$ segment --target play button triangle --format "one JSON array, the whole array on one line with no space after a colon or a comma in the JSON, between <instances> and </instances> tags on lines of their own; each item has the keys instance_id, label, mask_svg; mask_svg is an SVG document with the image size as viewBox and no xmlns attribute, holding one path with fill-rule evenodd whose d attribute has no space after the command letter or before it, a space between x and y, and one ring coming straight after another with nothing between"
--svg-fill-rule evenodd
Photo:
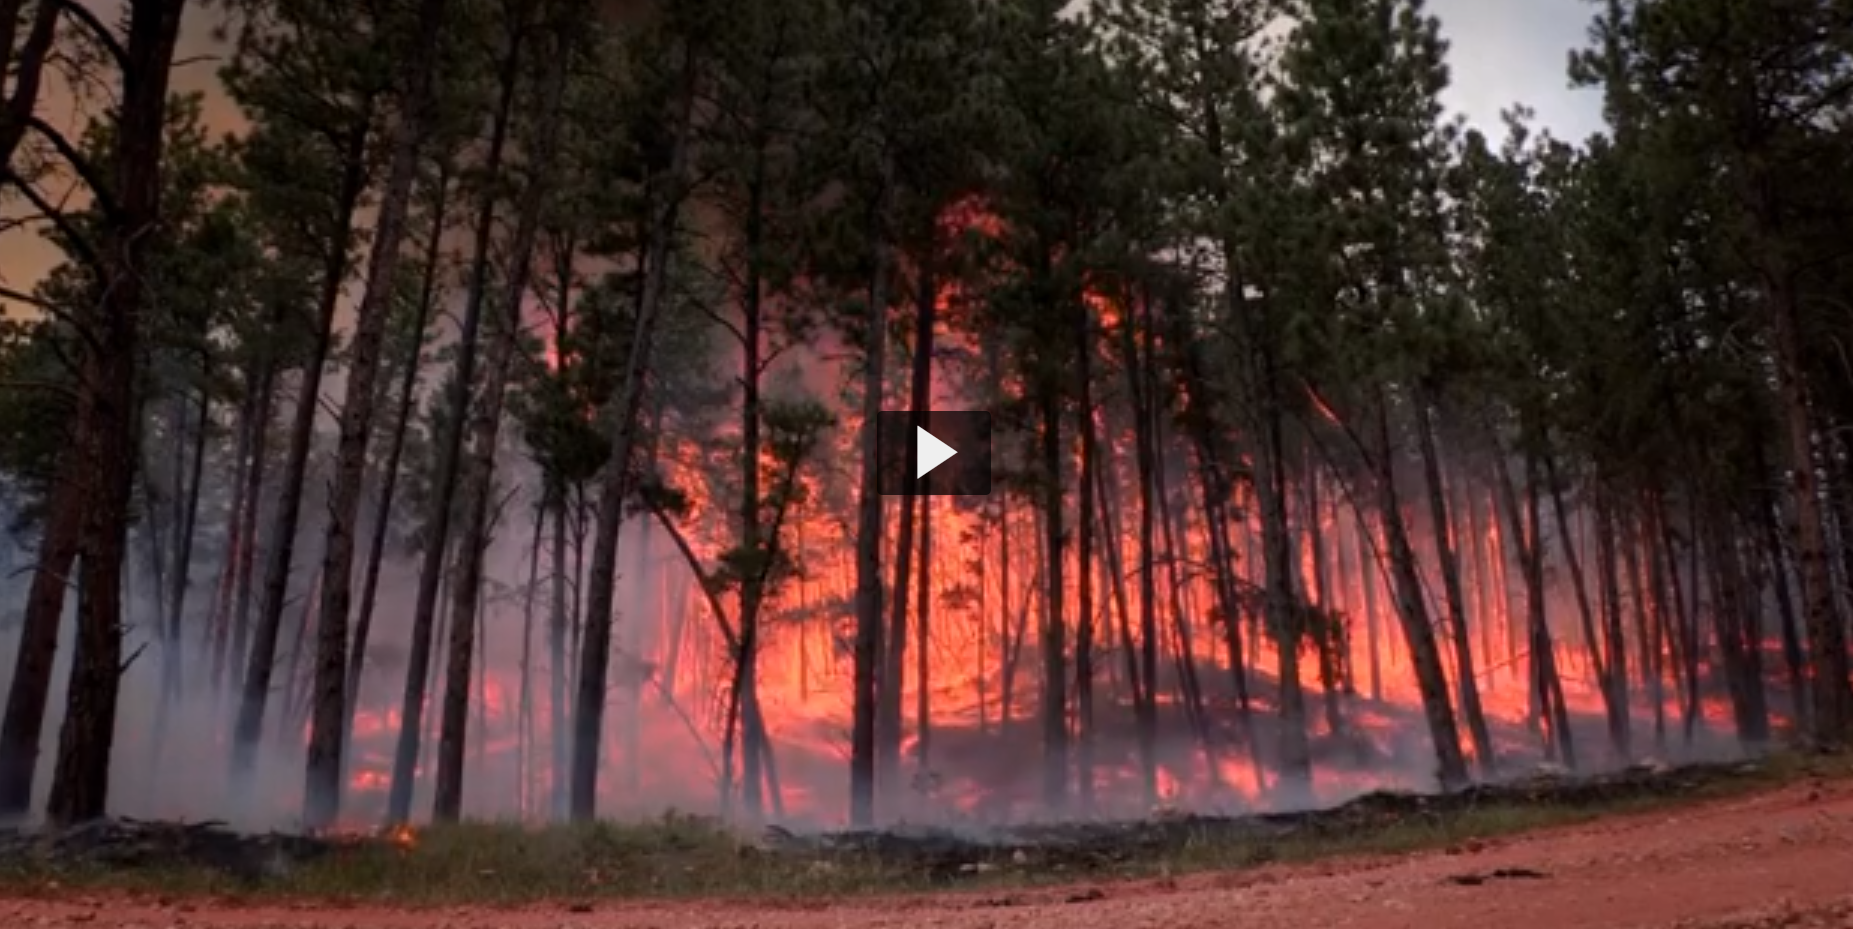
<instances>
[{"instance_id":1,"label":"play button triangle","mask_svg":"<svg viewBox=\"0 0 1853 929\"><path fill-rule=\"evenodd\" d=\"M957 450L924 429L916 425L916 479L921 478L957 454Z\"/></svg>"}]
</instances>

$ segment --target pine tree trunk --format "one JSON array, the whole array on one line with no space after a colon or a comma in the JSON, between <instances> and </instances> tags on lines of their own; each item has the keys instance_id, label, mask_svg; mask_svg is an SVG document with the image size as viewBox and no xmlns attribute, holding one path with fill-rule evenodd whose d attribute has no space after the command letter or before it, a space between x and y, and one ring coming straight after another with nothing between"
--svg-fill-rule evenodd
<instances>
[{"instance_id":1,"label":"pine tree trunk","mask_svg":"<svg viewBox=\"0 0 1853 929\"><path fill-rule=\"evenodd\" d=\"M1341 687L1346 698L1356 699L1358 693L1354 643L1358 603L1352 583L1352 578L1361 578L1363 568L1355 562L1355 548L1351 538L1355 530L1349 528L1344 516L1345 505L1349 490L1341 484L1338 490L1342 497L1329 504L1332 516L1330 543L1334 564L1333 609L1340 628L1337 634L1341 637L1334 649Z\"/></svg>"},{"instance_id":2,"label":"pine tree trunk","mask_svg":"<svg viewBox=\"0 0 1853 929\"><path fill-rule=\"evenodd\" d=\"M568 767L570 763L567 698L569 692L567 642L569 620L567 596L568 575L567 554L568 545L565 488L559 488L559 498L553 501L551 604L548 632L549 668L550 807L553 819L564 820L568 809ZM672 639L664 676L664 687L673 688L675 660L679 650Z\"/></svg>"},{"instance_id":3,"label":"pine tree trunk","mask_svg":"<svg viewBox=\"0 0 1853 929\"><path fill-rule=\"evenodd\" d=\"M174 520L168 506L178 494L177 488L157 487L157 477L146 444L138 436L136 469L132 480L140 484L140 497L144 502L140 521L130 531L129 544L140 538L145 556L147 576L154 595L141 601L149 615L145 622L138 622L132 611L127 620L153 630L152 640L158 645L166 646L168 624L166 609L168 551L164 539L171 531ZM142 407L130 417L139 432L147 430L150 424L149 400L142 399ZM170 432L177 435L184 427L178 414L170 413ZM183 465L178 454L168 467L169 473L177 473ZM125 563L128 584L135 579L133 563ZM123 598L132 604L137 601L132 589L125 588ZM176 449L184 447L183 443L173 442ZM160 687L167 686L164 679L158 682Z\"/></svg>"},{"instance_id":4,"label":"pine tree trunk","mask_svg":"<svg viewBox=\"0 0 1853 929\"><path fill-rule=\"evenodd\" d=\"M419 753L415 759L417 770L430 771L434 745L437 739L437 724L441 713L429 713L420 720L418 736L414 741ZM441 612L436 616L435 641L448 641L450 626L456 619L452 610L454 582L447 571L440 589ZM438 698L438 685L443 663L429 661L419 682L420 700L427 706L435 704Z\"/></svg>"},{"instance_id":5,"label":"pine tree trunk","mask_svg":"<svg viewBox=\"0 0 1853 929\"><path fill-rule=\"evenodd\" d=\"M1745 581L1740 557L1729 519L1716 513L1707 528L1714 578L1713 628L1722 659L1739 739L1750 746L1767 742L1768 725L1755 651L1746 647L1746 630L1753 627L1744 595Z\"/></svg>"},{"instance_id":6,"label":"pine tree trunk","mask_svg":"<svg viewBox=\"0 0 1853 929\"><path fill-rule=\"evenodd\" d=\"M761 384L764 334L763 251L765 244L766 151L763 145L754 154L754 165L748 182L744 247L747 257L742 299L741 342L741 494L738 504L741 537L739 550L749 553L749 563L756 564L769 556L777 540L766 540L761 523L764 501L760 487L763 452ZM765 593L762 571L750 571L741 579L739 595L740 645L731 656L736 665L731 700L728 739L742 700L756 699L759 619ZM759 752L751 725L746 726L743 741L744 800L749 816L758 819L763 813ZM731 751L725 762L731 775Z\"/></svg>"},{"instance_id":7,"label":"pine tree trunk","mask_svg":"<svg viewBox=\"0 0 1853 929\"><path fill-rule=\"evenodd\" d=\"M697 59L692 49L684 48L674 116L666 130L670 134L668 160L663 177L654 180L644 252L641 289L622 386L607 409L605 428L611 442L611 455L600 475L601 493L597 508L574 709L569 811L573 821L590 821L595 815L599 749L605 714L619 538L629 487L630 466L644 390L643 378L654 343L655 328L666 298L676 231L682 213L689 156L688 135L696 98Z\"/></svg>"},{"instance_id":8,"label":"pine tree trunk","mask_svg":"<svg viewBox=\"0 0 1853 929\"><path fill-rule=\"evenodd\" d=\"M1853 687L1846 630L1836 607L1828 557L1826 525L1814 447L1816 431L1805 375L1805 364L1799 320L1801 299L1797 293L1795 277L1779 247L1771 246L1763 257L1762 277L1775 352L1776 379L1786 442L1789 490L1796 517L1795 559L1799 573L1812 669L1812 714L1808 734L1818 743L1837 746L1853 738ZM1760 230L1775 226L1776 204L1758 202L1753 210ZM1767 184L1758 193L1767 196Z\"/></svg>"},{"instance_id":9,"label":"pine tree trunk","mask_svg":"<svg viewBox=\"0 0 1853 929\"><path fill-rule=\"evenodd\" d=\"M1096 482L1095 437L1095 410L1092 387L1092 360L1096 339L1092 307L1084 300L1079 302L1079 315L1075 333L1078 432L1081 442L1081 461L1077 495L1078 503L1077 601L1078 615L1075 649L1075 695L1078 724L1076 763L1079 800L1083 813L1092 813L1095 801L1095 767L1094 646L1095 632L1093 571L1094 561L1095 494L1091 491Z\"/></svg>"},{"instance_id":10,"label":"pine tree trunk","mask_svg":"<svg viewBox=\"0 0 1853 929\"><path fill-rule=\"evenodd\" d=\"M1455 655L1457 696L1474 745L1476 761L1482 775L1490 779L1498 771L1495 750L1481 704L1474 663L1457 547L1449 532L1451 525L1429 398L1418 396L1413 404L1434 539L1443 582L1450 634Z\"/></svg>"},{"instance_id":11,"label":"pine tree trunk","mask_svg":"<svg viewBox=\"0 0 1853 929\"><path fill-rule=\"evenodd\" d=\"M561 129L557 118L565 92L569 43L564 22L551 23L552 47L543 52L547 65L539 111L539 138L531 141L527 185L522 193L501 303L505 315L494 334L486 366L486 382L472 409L470 454L460 496L469 520L457 545L455 616L449 643L433 813L434 822L454 822L461 816L472 665L481 613L480 592L484 582L484 559L489 539L496 459L507 384L524 328L522 310L529 283L533 255L543 213L551 198Z\"/></svg>"},{"instance_id":12,"label":"pine tree trunk","mask_svg":"<svg viewBox=\"0 0 1853 929\"><path fill-rule=\"evenodd\" d=\"M934 573L932 569L932 497L928 495L920 498L921 521L920 530L920 567L916 574L915 640L917 644L915 666L916 688L915 697L916 769L924 775L931 772L931 666L930 635L932 626L931 597L933 590Z\"/></svg>"},{"instance_id":13,"label":"pine tree trunk","mask_svg":"<svg viewBox=\"0 0 1853 929\"><path fill-rule=\"evenodd\" d=\"M1375 487L1395 581L1397 606L1437 760L1437 776L1443 790L1451 790L1466 784L1469 778L1461 748L1453 708L1448 698L1446 678L1423 594L1419 572L1403 520L1395 482L1387 400L1379 388L1374 404L1376 447L1372 449Z\"/></svg>"},{"instance_id":14,"label":"pine tree trunk","mask_svg":"<svg viewBox=\"0 0 1853 929\"><path fill-rule=\"evenodd\" d=\"M1570 574L1580 618L1582 635L1596 680L1599 684L1606 680L1606 671L1596 631L1594 612L1591 606L1581 560L1578 553L1574 536L1574 524L1570 520L1554 456L1547 451L1541 455L1543 475L1548 482L1557 532ZM1610 704L1613 693L1605 686L1601 686L1606 711L1612 719L1614 711Z\"/></svg>"},{"instance_id":15,"label":"pine tree trunk","mask_svg":"<svg viewBox=\"0 0 1853 929\"><path fill-rule=\"evenodd\" d=\"M1689 532L1688 553L1688 575L1691 585L1691 606L1685 633L1688 646L1685 662L1687 671L1687 712L1684 735L1685 743L1691 745L1696 725L1701 721L1701 694L1700 669L1703 640L1700 616L1705 602L1704 587L1710 580L1703 569L1704 530L1699 517L1699 497L1694 493L1689 502L1687 523ZM1715 612L1718 594L1713 585L1712 599Z\"/></svg>"},{"instance_id":16,"label":"pine tree trunk","mask_svg":"<svg viewBox=\"0 0 1853 929\"><path fill-rule=\"evenodd\" d=\"M1778 609L1782 649L1796 727L1802 731L1811 731L1810 717L1813 707L1809 694L1806 662L1797 622L1795 606L1789 582L1789 569L1787 552L1778 518L1778 504L1772 487L1762 483L1759 487L1758 520ZM1759 466L1756 473L1763 474L1770 472L1768 466ZM1762 458L1762 447L1759 443L1757 455Z\"/></svg>"},{"instance_id":17,"label":"pine tree trunk","mask_svg":"<svg viewBox=\"0 0 1853 929\"><path fill-rule=\"evenodd\" d=\"M367 147L373 100L368 101L345 142L336 234L323 260L313 342L302 370L294 420L264 578L263 595L243 683L232 744L232 786L242 802L249 787L262 737L284 609L287 599L305 479L319 413L321 384L334 336L335 314L351 263L349 256L356 212L367 185Z\"/></svg>"},{"instance_id":18,"label":"pine tree trunk","mask_svg":"<svg viewBox=\"0 0 1853 929\"><path fill-rule=\"evenodd\" d=\"M321 571L327 580L317 628L312 717L305 767L304 825L312 830L325 827L338 816L342 793L344 739L348 725L349 613L353 588L351 579L369 441L372 437L377 378L393 295L398 288L398 264L431 101L433 74L447 0L420 0L415 37L398 78L403 90L392 140L392 153L372 235L367 282L348 347L349 358Z\"/></svg>"},{"instance_id":19,"label":"pine tree trunk","mask_svg":"<svg viewBox=\"0 0 1853 929\"><path fill-rule=\"evenodd\" d=\"M1486 528L1487 517L1475 481L1463 470L1457 484L1456 505L1452 507L1455 539L1468 539L1464 572L1471 579L1466 582L1471 595L1470 617L1479 634L1481 657L1487 664L1486 678L1489 684L1495 681L1498 673L1494 669L1507 662L1501 661L1496 636L1508 633L1499 626L1505 619L1505 611L1493 607L1492 582L1487 559ZM1508 646L1504 653L1508 660L1515 650Z\"/></svg>"},{"instance_id":20,"label":"pine tree trunk","mask_svg":"<svg viewBox=\"0 0 1853 929\"><path fill-rule=\"evenodd\" d=\"M524 819L532 815L532 792L533 782L531 762L534 741L533 706L533 644L537 596L540 580L539 575L541 543L546 524L546 511L543 506L534 509L533 532L530 539L528 575L524 593L522 635L519 663L519 682L517 720L517 769L518 783L517 808Z\"/></svg>"},{"instance_id":21,"label":"pine tree trunk","mask_svg":"<svg viewBox=\"0 0 1853 929\"><path fill-rule=\"evenodd\" d=\"M1657 606L1650 612L1646 584L1641 561L1641 551L1645 535L1639 508L1635 507L1626 517L1626 533L1618 537L1622 550L1637 637L1640 675L1655 717L1655 749L1664 749L1664 712L1659 641L1657 622L1660 612Z\"/></svg>"},{"instance_id":22,"label":"pine tree trunk","mask_svg":"<svg viewBox=\"0 0 1853 929\"><path fill-rule=\"evenodd\" d=\"M1366 621L1369 676L1369 688L1372 701L1380 703L1383 699L1382 683L1383 677L1378 587L1380 582L1381 566L1376 552L1375 537L1361 506L1356 516L1356 536L1360 582L1362 586Z\"/></svg>"},{"instance_id":23,"label":"pine tree trunk","mask_svg":"<svg viewBox=\"0 0 1853 929\"><path fill-rule=\"evenodd\" d=\"M473 222L472 256L463 315L457 332L453 380L433 453L437 466L413 611L411 638L388 800L387 822L398 824L409 822L425 720L426 679L432 672L433 627L451 545L451 530L461 475L466 418L476 380L479 334L489 279L490 249L495 232L498 198L495 189L483 191ZM498 100L481 169L487 177L501 176L522 62L524 32L535 2L524 0L511 11L520 21L506 23L497 76Z\"/></svg>"},{"instance_id":24,"label":"pine tree trunk","mask_svg":"<svg viewBox=\"0 0 1853 929\"><path fill-rule=\"evenodd\" d=\"M1682 695L1685 691L1683 667L1685 615L1684 600L1669 532L1666 523L1664 497L1659 491L1651 492L1643 530L1643 542L1647 549L1649 577L1652 585L1658 632L1657 649L1664 649L1666 662L1670 670L1675 695L1682 709L1682 720L1688 720L1690 715ZM1664 735L1656 733L1663 741Z\"/></svg>"},{"instance_id":25,"label":"pine tree trunk","mask_svg":"<svg viewBox=\"0 0 1853 929\"><path fill-rule=\"evenodd\" d=\"M1125 686L1133 702L1135 723L1141 718L1139 708L1146 699L1146 688L1140 662L1140 645L1136 643L1132 628L1132 609L1126 583L1119 505L1116 499L1118 479L1107 476L1115 470L1109 460L1106 467L1096 467L1094 489L1096 495L1097 535L1103 544L1097 545L1098 570L1110 581L1113 600L1114 626L1122 661L1119 673L1125 675ZM1140 754L1142 774L1145 754ZM1100 453L1096 445L1096 461Z\"/></svg>"},{"instance_id":26,"label":"pine tree trunk","mask_svg":"<svg viewBox=\"0 0 1853 929\"><path fill-rule=\"evenodd\" d=\"M855 608L856 626L854 641L850 781L850 820L853 827L864 828L874 824L877 768L877 707L880 664L883 658L882 595L880 556L884 503L879 484L879 464L876 423L881 412L885 377L886 334L891 268L886 226L893 193L895 165L884 157L874 209L870 211L867 231L873 258L866 304L860 480L857 503ZM1009 676L1006 672L1005 685L1008 694Z\"/></svg>"},{"instance_id":27,"label":"pine tree trunk","mask_svg":"<svg viewBox=\"0 0 1853 929\"><path fill-rule=\"evenodd\" d=\"M1313 563L1312 606L1320 612L1319 625L1313 642L1317 648L1324 709L1328 735L1334 738L1340 737L1345 729L1340 698L1340 653L1343 647L1342 627L1337 624L1338 614L1332 601L1322 516L1319 474L1309 451L1304 471L1306 532Z\"/></svg>"},{"instance_id":28,"label":"pine tree trunk","mask_svg":"<svg viewBox=\"0 0 1853 929\"><path fill-rule=\"evenodd\" d=\"M260 529L269 452L269 435L272 423L276 389L276 360L267 356L262 360L255 411L252 423L253 435L244 492L243 512L239 514L241 543L237 556L233 614L230 618L231 640L226 697L243 686L244 668L247 662L254 575L260 539Z\"/></svg>"},{"instance_id":29,"label":"pine tree trunk","mask_svg":"<svg viewBox=\"0 0 1853 929\"><path fill-rule=\"evenodd\" d=\"M1261 512L1262 534L1263 606L1268 634L1276 644L1279 727L1278 773L1281 781L1305 787L1312 783L1312 773L1304 699L1299 664L1300 647L1305 637L1301 597L1294 581L1299 573L1287 516L1288 486L1278 403L1271 385L1273 375L1271 358L1264 363L1262 378L1268 382L1260 388L1266 398L1259 416L1259 471L1254 488ZM1220 498L1213 503L1223 522L1226 500ZM1230 561L1226 550L1216 558L1219 565ZM1212 528L1213 537L1221 530Z\"/></svg>"},{"instance_id":30,"label":"pine tree trunk","mask_svg":"<svg viewBox=\"0 0 1853 929\"><path fill-rule=\"evenodd\" d=\"M24 817L30 809L67 590L72 586L72 573L84 527L83 504L92 488L82 468L64 467L53 487L18 639L4 722L0 727L0 822Z\"/></svg>"},{"instance_id":31,"label":"pine tree trunk","mask_svg":"<svg viewBox=\"0 0 1853 929\"><path fill-rule=\"evenodd\" d=\"M1154 490L1156 478L1153 400L1149 395L1147 369L1151 363L1150 354L1141 352L1134 339L1132 319L1123 319L1121 327L1127 381L1132 409L1139 502L1139 626L1138 679L1142 685L1134 701L1145 804L1149 807L1159 802L1157 774L1157 674L1158 632L1155 571L1155 511ZM1148 335L1152 334L1151 302L1148 296L1141 294L1139 324Z\"/></svg>"},{"instance_id":32,"label":"pine tree trunk","mask_svg":"<svg viewBox=\"0 0 1853 929\"><path fill-rule=\"evenodd\" d=\"M1045 384L1040 389L1042 507L1045 523L1045 593L1042 623L1039 634L1043 663L1042 690L1042 793L1046 810L1055 815L1067 809L1069 789L1069 755L1066 628L1064 564L1068 538L1065 517L1065 495L1062 464L1066 447L1062 437L1061 399L1053 387Z\"/></svg>"},{"instance_id":33,"label":"pine tree trunk","mask_svg":"<svg viewBox=\"0 0 1853 929\"><path fill-rule=\"evenodd\" d=\"M999 621L1000 645L999 668L1000 685L998 725L1000 735L1008 737L1010 728L1015 664L1015 644L1013 630L1019 623L1012 623L1012 577L1013 552L1011 544L1009 494L1003 494L999 502L1000 565L999 598Z\"/></svg>"},{"instance_id":34,"label":"pine tree trunk","mask_svg":"<svg viewBox=\"0 0 1853 929\"><path fill-rule=\"evenodd\" d=\"M1513 537L1522 543L1521 553L1528 592L1532 651L1538 664L1540 685L1554 737L1553 743L1566 768L1575 770L1577 766L1573 732L1570 727L1567 706L1556 661L1556 650L1547 615L1548 597L1544 579L1544 550L1537 456L1528 454L1526 460L1527 497L1524 526L1516 525L1516 502L1507 503L1514 511ZM1509 490L1509 474L1505 479Z\"/></svg>"},{"instance_id":35,"label":"pine tree trunk","mask_svg":"<svg viewBox=\"0 0 1853 929\"><path fill-rule=\"evenodd\" d=\"M380 479L379 498L369 542L346 677L344 746L350 745L361 692L378 591L406 439L416 406L425 334L435 302L452 169L447 160L440 164L432 192L432 217L421 269L420 289L410 344L401 363L397 408L386 460ZM344 752L343 759L351 759L351 752Z\"/></svg>"},{"instance_id":36,"label":"pine tree trunk","mask_svg":"<svg viewBox=\"0 0 1853 929\"><path fill-rule=\"evenodd\" d=\"M175 567L169 594L167 641L171 655L164 654L162 699L164 704L171 702L181 691L183 619L187 601L203 482L211 406L210 395L202 388L198 394L188 459L189 463L180 517L176 528ZM210 379L209 359L201 375Z\"/></svg>"},{"instance_id":37,"label":"pine tree trunk","mask_svg":"<svg viewBox=\"0 0 1853 929\"><path fill-rule=\"evenodd\" d=\"M255 413L258 405L256 394L257 370L254 365L246 368L242 383L244 393L234 431L236 435L230 479L233 494L227 514L226 527L227 538L225 552L219 567L219 576L209 619L206 652L211 658L208 670L210 691L216 696L223 694L229 644L230 614L240 552L247 543L242 530L246 482L250 467L250 454Z\"/></svg>"},{"instance_id":38,"label":"pine tree trunk","mask_svg":"<svg viewBox=\"0 0 1853 929\"><path fill-rule=\"evenodd\" d=\"M906 620L908 583L911 576L914 544L916 538L915 513L921 497L911 492L898 499L899 518L896 533L892 578L887 587L890 596L888 624L884 639L884 650L877 692L877 732L878 744L876 781L883 806L894 804L900 796L901 782L899 757L902 738L902 708L908 633ZM913 434L910 429L907 433L905 460L914 461L916 455Z\"/></svg>"},{"instance_id":39,"label":"pine tree trunk","mask_svg":"<svg viewBox=\"0 0 1853 929\"><path fill-rule=\"evenodd\" d=\"M283 704L278 715L283 724L283 730L278 737L279 746L289 744L284 741L294 730L302 707L303 681L301 670L310 619L323 596L325 576L318 570L312 578L295 623L282 684Z\"/></svg>"},{"instance_id":40,"label":"pine tree trunk","mask_svg":"<svg viewBox=\"0 0 1853 929\"><path fill-rule=\"evenodd\" d=\"M1212 576L1237 712L1237 735L1248 752L1258 787L1265 787L1265 772L1260 743L1256 736L1249 690L1247 655L1241 636L1241 609L1232 573L1233 556L1227 531L1228 515L1206 495L1204 515L1214 568ZM1183 516L1171 507L1165 468L1156 469L1153 493L1162 530L1173 637L1176 641L1175 654L1176 681L1191 719L1199 726L1206 748L1210 743L1202 686L1198 673L1191 619L1198 611L1186 608L1183 563L1189 560L1182 541L1187 538ZM1199 481L1208 479L1199 458Z\"/></svg>"},{"instance_id":41,"label":"pine tree trunk","mask_svg":"<svg viewBox=\"0 0 1853 929\"><path fill-rule=\"evenodd\" d=\"M1606 488L1598 487L1596 497L1596 542L1604 625L1602 650L1607 656L1606 668L1599 676L1605 692L1611 744L1618 760L1624 762L1632 758L1632 720L1626 644L1619 601L1620 597L1615 541L1616 537L1611 496Z\"/></svg>"}]
</instances>

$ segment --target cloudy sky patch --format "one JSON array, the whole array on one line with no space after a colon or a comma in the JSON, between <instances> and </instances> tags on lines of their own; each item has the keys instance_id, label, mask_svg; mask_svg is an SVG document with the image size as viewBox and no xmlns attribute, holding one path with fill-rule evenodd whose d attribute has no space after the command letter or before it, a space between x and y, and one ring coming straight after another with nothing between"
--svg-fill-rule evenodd
<instances>
[{"instance_id":1,"label":"cloudy sky patch","mask_svg":"<svg viewBox=\"0 0 1853 929\"><path fill-rule=\"evenodd\" d=\"M1446 100L1450 108L1466 115L1472 124L1496 140L1504 135L1498 114L1519 101L1535 109L1539 123L1561 139L1578 142L1601 128L1600 99L1595 91L1570 89L1566 68L1570 51L1586 44L1586 29L1596 10L1587 0L1429 0L1429 11L1441 20L1442 30L1451 43L1449 59L1452 81Z\"/></svg>"}]
</instances>

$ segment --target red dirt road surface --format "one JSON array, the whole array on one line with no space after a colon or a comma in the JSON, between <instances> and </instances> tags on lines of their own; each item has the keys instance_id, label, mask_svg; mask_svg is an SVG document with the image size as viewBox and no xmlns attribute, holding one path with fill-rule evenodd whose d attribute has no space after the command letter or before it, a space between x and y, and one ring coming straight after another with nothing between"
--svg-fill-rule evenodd
<instances>
[{"instance_id":1,"label":"red dirt road surface","mask_svg":"<svg viewBox=\"0 0 1853 929\"><path fill-rule=\"evenodd\" d=\"M946 927L950 929L1179 929L1206 927L1253 929L1548 929L1821 929L1853 926L1853 784L1827 782L1792 786L1780 791L1395 858L1356 858L1155 880L1025 890L1001 889L899 898L753 903L647 902L554 903L517 909L467 908L404 910L373 906L253 905L196 900L155 903L118 897L87 897L70 900L0 900L0 927L307 929L311 927L377 927L392 929L819 929L827 927Z\"/></svg>"}]
</instances>

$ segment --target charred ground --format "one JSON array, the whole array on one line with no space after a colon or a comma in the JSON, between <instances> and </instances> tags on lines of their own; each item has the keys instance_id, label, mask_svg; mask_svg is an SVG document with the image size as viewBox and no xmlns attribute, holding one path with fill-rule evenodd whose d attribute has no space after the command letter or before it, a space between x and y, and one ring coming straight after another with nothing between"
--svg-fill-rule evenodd
<instances>
[{"instance_id":1,"label":"charred ground","mask_svg":"<svg viewBox=\"0 0 1853 929\"><path fill-rule=\"evenodd\" d=\"M1325 810L1214 817L1163 810L1141 820L1060 822L992 828L915 827L800 833L773 826L749 836L712 819L671 814L646 823L544 828L483 824L318 835L237 833L219 824L109 819L60 830L10 831L0 838L0 894L30 896L82 888L336 901L390 900L407 904L700 896L783 898L965 887L1045 885L1134 878L1207 869L1225 870L1359 853L1398 853L1438 847L1471 847L1478 840L1539 828L1759 791L1799 782L1844 781L1853 771L1853 760L1840 756L1782 754L1754 760L1676 767L1640 765L1595 777L1542 773L1440 794L1377 791ZM1463 875L1465 883L1541 877L1518 868Z\"/></svg>"}]
</instances>

